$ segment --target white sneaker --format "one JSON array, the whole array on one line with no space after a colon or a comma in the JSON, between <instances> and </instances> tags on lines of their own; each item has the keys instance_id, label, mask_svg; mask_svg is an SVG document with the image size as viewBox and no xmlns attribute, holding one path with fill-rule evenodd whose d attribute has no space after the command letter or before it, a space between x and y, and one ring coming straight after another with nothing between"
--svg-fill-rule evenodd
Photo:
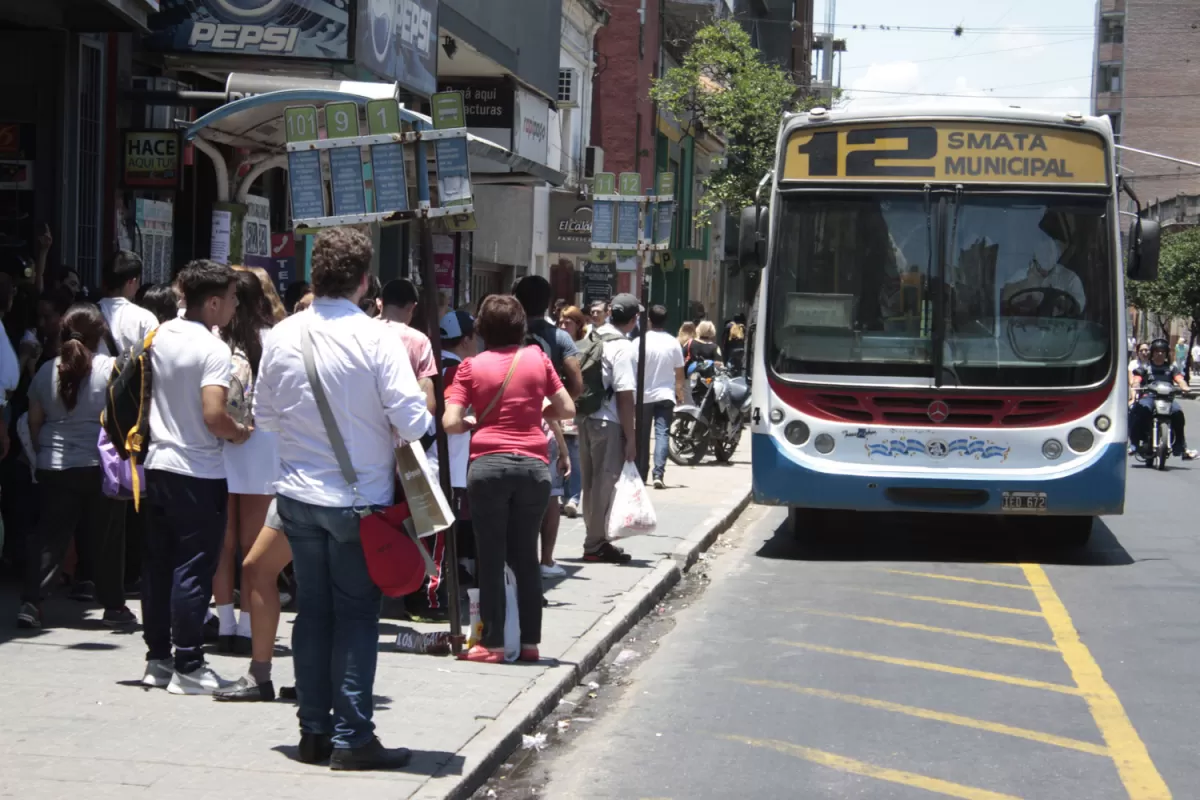
<instances>
[{"instance_id":1,"label":"white sneaker","mask_svg":"<svg viewBox=\"0 0 1200 800\"><path fill-rule=\"evenodd\" d=\"M656 489L665 489L666 485L664 479L660 477L653 478L653 487Z\"/></svg>"},{"instance_id":2,"label":"white sneaker","mask_svg":"<svg viewBox=\"0 0 1200 800\"><path fill-rule=\"evenodd\" d=\"M147 661L142 683L145 686L155 688L166 688L171 681L174 674L174 663L172 658Z\"/></svg>"},{"instance_id":3,"label":"white sneaker","mask_svg":"<svg viewBox=\"0 0 1200 800\"><path fill-rule=\"evenodd\" d=\"M189 673L174 673L167 688L167 692L178 695L211 695L213 691L230 686L232 682L223 680L212 668L205 664Z\"/></svg>"},{"instance_id":4,"label":"white sneaker","mask_svg":"<svg viewBox=\"0 0 1200 800\"><path fill-rule=\"evenodd\" d=\"M579 506L574 500L566 502L562 510L563 515L569 518L576 518L579 514Z\"/></svg>"},{"instance_id":5,"label":"white sneaker","mask_svg":"<svg viewBox=\"0 0 1200 800\"><path fill-rule=\"evenodd\" d=\"M541 573L542 577L558 577L565 576L567 573L565 569L559 564L555 563L553 566L541 565Z\"/></svg>"}]
</instances>

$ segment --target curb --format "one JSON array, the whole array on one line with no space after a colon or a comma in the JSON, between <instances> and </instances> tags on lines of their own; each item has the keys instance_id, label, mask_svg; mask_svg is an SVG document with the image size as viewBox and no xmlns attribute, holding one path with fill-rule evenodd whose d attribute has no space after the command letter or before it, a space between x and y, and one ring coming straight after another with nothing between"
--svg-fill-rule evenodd
<instances>
[{"instance_id":1,"label":"curb","mask_svg":"<svg viewBox=\"0 0 1200 800\"><path fill-rule=\"evenodd\" d=\"M549 669L535 680L532 685L516 698L482 731L455 754L471 766L460 776L437 772L419 789L409 796L410 800L467 800L520 745L522 735L530 731L556 707L559 700L578 685L596 666L607 652L679 581L682 576L748 506L751 500L751 490L741 491L715 511L669 555L662 559L602 617L563 654L557 667Z\"/></svg>"}]
</instances>

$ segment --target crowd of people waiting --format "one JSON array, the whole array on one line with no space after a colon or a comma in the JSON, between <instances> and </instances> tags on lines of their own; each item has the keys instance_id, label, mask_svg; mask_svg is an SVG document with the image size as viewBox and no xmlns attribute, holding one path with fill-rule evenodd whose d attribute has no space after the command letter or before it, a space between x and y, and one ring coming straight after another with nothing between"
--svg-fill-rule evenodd
<instances>
[{"instance_id":1,"label":"crowd of people waiting","mask_svg":"<svg viewBox=\"0 0 1200 800\"><path fill-rule=\"evenodd\" d=\"M104 625L131 628L138 620L124 599L139 591L146 656L142 683L176 694L210 694L220 701L274 700L271 665L281 608L281 574L292 565L297 612L292 641L301 734L299 759L340 769L386 769L407 763L408 750L384 748L374 735L372 700L382 594L370 578L359 536L359 511L391 505L395 486L394 444L421 441L432 463L448 458L461 564L446 565L444 533L426 540L437 570L408 602L416 615L444 619L448 602L443 570L458 569L463 581L479 588L482 640L458 657L487 664L504 660L505 565L516 574L522 661L539 660L544 580L566 574L554 557L560 514L584 517L583 562L625 564L631 557L605 536L608 511L621 468L636 457L635 417L638 299L623 293L583 310L560 303L550 310L551 286L538 275L520 279L511 294L488 296L475 317L462 310L438 309L448 454L438 454L434 435L436 363L429 338L411 324L419 302L414 284L400 278L382 286L370 273L371 239L356 228L334 228L315 237L311 285L292 285L281 300L265 271L198 260L185 265L171 285L144 286L139 256L123 250L107 260L100 298L85 292L72 271L43 286L47 232L30 286L0 283L7 342L0 343L0 388L9 398L1 445L6 554L24 578L17 626L34 630L46 625L43 602L61 583L75 599L102 604ZM144 501L139 508L101 491L100 420L115 363L144 346L149 354L151 383ZM657 429L654 484L662 488L670 407L685 400L685 368L690 361L722 358L712 323L666 334L666 308L649 308L646 422ZM220 677L204 660L208 641L221 653L250 655L247 673L234 682ZM350 465L340 463L332 436L340 438ZM26 314L32 292L37 320Z\"/></svg>"}]
</instances>

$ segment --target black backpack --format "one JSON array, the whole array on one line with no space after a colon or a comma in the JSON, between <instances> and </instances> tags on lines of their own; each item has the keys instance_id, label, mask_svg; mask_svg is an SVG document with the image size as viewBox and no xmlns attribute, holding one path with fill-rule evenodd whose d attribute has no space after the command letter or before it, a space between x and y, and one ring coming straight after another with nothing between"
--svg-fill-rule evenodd
<instances>
[{"instance_id":1,"label":"black backpack","mask_svg":"<svg viewBox=\"0 0 1200 800\"><path fill-rule=\"evenodd\" d=\"M618 333L608 333L602 334L594 330L587 335L580 347L580 361L583 389L581 395L575 400L576 414L580 416L587 416L599 411L605 402L611 395L611 390L605 388L603 381L603 343L627 338Z\"/></svg>"},{"instance_id":2,"label":"black backpack","mask_svg":"<svg viewBox=\"0 0 1200 800\"><path fill-rule=\"evenodd\" d=\"M156 328L148 334L140 347L136 346L126 355L118 357L108 383L105 408L101 416L101 424L111 443L121 458L139 464L144 462L150 441L149 416L151 401L152 376L150 348L157 332Z\"/></svg>"}]
</instances>

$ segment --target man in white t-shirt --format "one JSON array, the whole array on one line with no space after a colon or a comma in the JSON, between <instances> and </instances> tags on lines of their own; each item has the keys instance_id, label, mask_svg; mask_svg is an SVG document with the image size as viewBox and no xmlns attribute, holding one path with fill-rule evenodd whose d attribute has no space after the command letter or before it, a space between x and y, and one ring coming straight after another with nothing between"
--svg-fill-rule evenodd
<instances>
[{"instance_id":1,"label":"man in white t-shirt","mask_svg":"<svg viewBox=\"0 0 1200 800\"><path fill-rule=\"evenodd\" d=\"M667 458L669 429L675 405L684 403L685 366L682 350L676 338L665 331L668 315L667 309L661 305L652 305L648 312L649 330L646 336L646 358L644 396L644 417L640 424L653 424L655 440L652 476L654 488L665 488L664 476ZM636 368L639 348L635 345L633 354Z\"/></svg>"},{"instance_id":2,"label":"man in white t-shirt","mask_svg":"<svg viewBox=\"0 0 1200 800\"><path fill-rule=\"evenodd\" d=\"M109 327L110 335L102 339L100 353L117 357L128 352L136 344L141 344L149 332L158 326L158 320L154 313L132 302L141 284L142 260L136 252L122 250L113 254L103 267L103 283L106 295L97 303ZM118 352L112 352L114 345Z\"/></svg>"},{"instance_id":3,"label":"man in white t-shirt","mask_svg":"<svg viewBox=\"0 0 1200 800\"><path fill-rule=\"evenodd\" d=\"M145 639L148 649L144 685L167 688L172 694L207 694L226 685L204 661L204 622L226 526L227 491L221 442L242 443L250 437L250 428L234 421L226 409L231 376L231 349L212 332L229 324L236 308L235 273L230 267L203 259L187 264L176 281L185 301L185 314L160 325L150 349L152 382L149 424L151 439L145 464L148 511L141 599Z\"/></svg>"},{"instance_id":4,"label":"man in white t-shirt","mask_svg":"<svg viewBox=\"0 0 1200 800\"><path fill-rule=\"evenodd\" d=\"M598 327L591 335L603 337L602 374L606 396L600 410L579 419L580 453L585 530L584 561L627 564L632 557L607 540L607 521L616 484L625 462L636 462L635 411L636 371L634 367L634 344L626 337L636 325L641 306L633 295L623 293L614 297L611 303L609 322Z\"/></svg>"}]
</instances>

